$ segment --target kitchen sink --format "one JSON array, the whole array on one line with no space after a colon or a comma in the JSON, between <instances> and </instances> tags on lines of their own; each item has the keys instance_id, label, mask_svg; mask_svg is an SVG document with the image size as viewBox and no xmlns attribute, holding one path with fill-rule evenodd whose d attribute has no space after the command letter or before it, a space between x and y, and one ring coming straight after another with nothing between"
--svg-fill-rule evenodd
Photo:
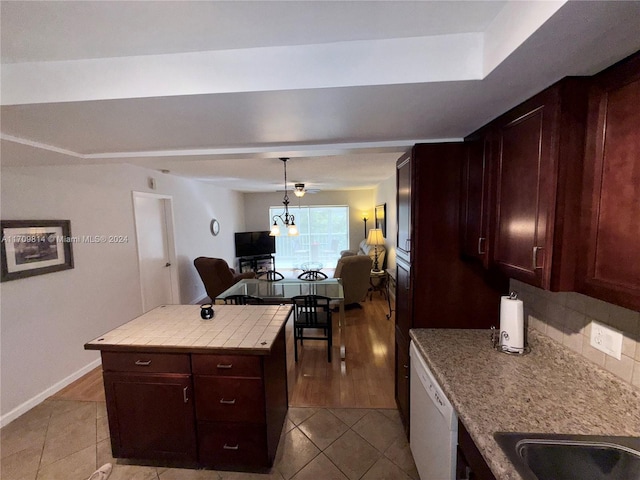
<instances>
[{"instance_id":1,"label":"kitchen sink","mask_svg":"<svg viewBox=\"0 0 640 480\"><path fill-rule=\"evenodd\" d=\"M531 480L640 480L640 438L634 437L598 436L547 434L495 432L494 438L524 479Z\"/></svg>"}]
</instances>

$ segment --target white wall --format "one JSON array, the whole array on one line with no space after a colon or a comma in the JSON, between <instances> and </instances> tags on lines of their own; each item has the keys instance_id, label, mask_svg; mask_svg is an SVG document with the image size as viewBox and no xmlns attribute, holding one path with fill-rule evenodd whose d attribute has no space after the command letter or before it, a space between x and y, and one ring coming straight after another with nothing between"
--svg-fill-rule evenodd
<instances>
[{"instance_id":1,"label":"white wall","mask_svg":"<svg viewBox=\"0 0 640 480\"><path fill-rule=\"evenodd\" d=\"M370 219L367 224L367 228L372 228L373 211L375 203L375 190L371 189L364 190L330 191L313 194L308 193L300 199L300 205L304 206L313 205L348 205L350 209L350 223L349 228L350 248L355 249L364 237L364 224L360 214L365 210L369 212ZM282 206L282 202L284 193L277 193L244 193L244 199L246 226L248 231L259 230L270 230L269 206ZM298 198L290 193L290 208L298 206Z\"/></svg>"},{"instance_id":2,"label":"white wall","mask_svg":"<svg viewBox=\"0 0 640 480\"><path fill-rule=\"evenodd\" d=\"M98 352L83 350L84 343L140 314L142 310L133 215L132 191L152 192L147 186L148 177L155 177L157 184L156 193L173 196L181 303L192 303L206 295L192 262L199 255L222 257L232 262L234 255L233 232L244 229L244 211L242 194L203 183L128 165L97 165L18 168L3 168L1 181L2 219L70 219L72 235L126 235L130 241L120 244L73 244L75 269L1 283L0 288L1 299L1 344L0 423L5 424L96 365L99 357ZM216 238L210 234L209 223L213 216L221 222L221 232Z\"/></svg>"},{"instance_id":3,"label":"white wall","mask_svg":"<svg viewBox=\"0 0 640 480\"><path fill-rule=\"evenodd\" d=\"M300 205L348 205L350 209L350 249L357 249L358 245L365 235L364 224L361 215L364 210L368 212L367 230L374 227L374 206L386 203L387 229L386 245L388 250L387 263L387 268L395 268L395 249L397 225L396 216L396 177L392 176L380 184L375 189L320 192L316 194L306 194L300 201ZM245 217L247 230L268 230L270 226L270 220L268 210L270 206L282 205L283 193L244 193ZM298 203L298 198L290 194L291 206L296 207Z\"/></svg>"}]
</instances>

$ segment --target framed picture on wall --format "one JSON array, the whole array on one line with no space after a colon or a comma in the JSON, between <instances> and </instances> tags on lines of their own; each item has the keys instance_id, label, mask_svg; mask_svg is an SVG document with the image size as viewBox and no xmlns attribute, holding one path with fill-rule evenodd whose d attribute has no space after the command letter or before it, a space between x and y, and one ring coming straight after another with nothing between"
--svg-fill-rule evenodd
<instances>
[{"instance_id":1,"label":"framed picture on wall","mask_svg":"<svg viewBox=\"0 0 640 480\"><path fill-rule=\"evenodd\" d=\"M7 281L69 269L73 269L72 241L69 220L9 220L0 222L1 234L0 241L2 261L0 281Z\"/></svg>"},{"instance_id":2,"label":"framed picture on wall","mask_svg":"<svg viewBox=\"0 0 640 480\"><path fill-rule=\"evenodd\" d=\"M386 229L386 203L375 206L375 228L381 229L384 237L387 238Z\"/></svg>"}]
</instances>

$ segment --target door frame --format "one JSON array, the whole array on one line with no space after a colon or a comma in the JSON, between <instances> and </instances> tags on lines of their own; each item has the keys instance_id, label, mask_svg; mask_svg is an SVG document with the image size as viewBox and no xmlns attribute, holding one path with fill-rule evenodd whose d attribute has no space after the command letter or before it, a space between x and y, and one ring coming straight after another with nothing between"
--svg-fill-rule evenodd
<instances>
[{"instance_id":1,"label":"door frame","mask_svg":"<svg viewBox=\"0 0 640 480\"><path fill-rule=\"evenodd\" d=\"M175 225L173 209L173 197L170 195L166 195L144 192L132 191L132 201L134 221L134 226L136 238L136 251L138 259L138 275L140 290L140 296L142 304L142 311L146 313L146 302L144 296L140 250L139 245L139 236L138 219L136 209L136 198L149 198L161 200L164 208L164 214L166 223L167 239L168 260L172 267L170 270L171 304L176 304L180 303L180 292L178 279L177 262L177 252L175 238Z\"/></svg>"}]
</instances>

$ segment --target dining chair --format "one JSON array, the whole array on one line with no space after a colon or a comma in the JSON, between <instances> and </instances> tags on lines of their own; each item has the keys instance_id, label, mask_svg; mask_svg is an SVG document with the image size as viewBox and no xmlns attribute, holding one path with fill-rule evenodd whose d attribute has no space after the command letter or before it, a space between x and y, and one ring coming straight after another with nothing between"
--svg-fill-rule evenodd
<instances>
[{"instance_id":1,"label":"dining chair","mask_svg":"<svg viewBox=\"0 0 640 480\"><path fill-rule=\"evenodd\" d=\"M310 270L302 273L297 277L298 279L310 281L314 281L327 279L328 277L325 273L317 270Z\"/></svg>"},{"instance_id":2,"label":"dining chair","mask_svg":"<svg viewBox=\"0 0 640 480\"><path fill-rule=\"evenodd\" d=\"M323 340L328 342L328 362L332 362L332 315L330 303L331 299L328 297L316 295L302 295L292 297L293 310L294 352L296 363L298 359L298 339L302 347L304 340ZM313 335L309 335L305 333L305 329L314 329Z\"/></svg>"},{"instance_id":3,"label":"dining chair","mask_svg":"<svg viewBox=\"0 0 640 480\"><path fill-rule=\"evenodd\" d=\"M248 305L261 304L265 301L261 298L249 295L238 294L236 295L229 295L224 298L225 304L234 305Z\"/></svg>"},{"instance_id":4,"label":"dining chair","mask_svg":"<svg viewBox=\"0 0 640 480\"><path fill-rule=\"evenodd\" d=\"M258 274L256 278L259 280L272 281L277 281L282 280L284 279L284 275L279 272L273 270L269 270Z\"/></svg>"}]
</instances>

